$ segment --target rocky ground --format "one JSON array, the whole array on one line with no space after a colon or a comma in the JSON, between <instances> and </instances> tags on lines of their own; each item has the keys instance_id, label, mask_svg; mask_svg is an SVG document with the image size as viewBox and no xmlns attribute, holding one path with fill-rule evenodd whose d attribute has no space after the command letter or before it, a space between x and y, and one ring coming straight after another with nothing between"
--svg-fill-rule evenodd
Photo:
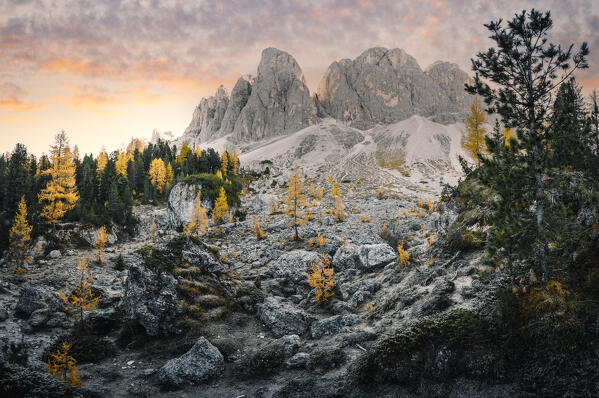
<instances>
[{"instance_id":1,"label":"rocky ground","mask_svg":"<svg viewBox=\"0 0 599 398\"><path fill-rule=\"evenodd\" d=\"M429 210L426 200L438 194L421 185L423 205L418 208L418 196L398 195L392 187L378 192L349 180L339 186L347 211L347 221L339 222L328 214L335 207L330 185L324 176L311 182L327 190L312 208L314 219L299 228L303 241L290 241L292 230L288 216L280 212L271 213L271 203L280 203L285 191L284 176L266 175L249 185L242 209L247 212L247 219L214 227L200 240L182 238L172 227L186 217L195 194L194 187L173 187L168 207L138 207L136 211L141 221L137 238L112 239L102 264L93 263L94 288L102 297L98 310L87 315L85 332L77 332L78 317L64 311L57 291L71 292L78 280L75 264L83 257L97 258L90 245L94 233L67 225L51 242L40 238L37 260L18 276L4 268L1 275L0 310L0 333L4 346L4 358L14 362L15 355L8 348L12 343L27 353L26 367L43 373L47 356L62 339L74 342L72 354L77 360L83 387L73 394L123 397L136 396L277 397L290 396L407 396L415 395L486 396L509 396L512 385L484 386L475 378L459 377L448 383L438 381L452 370L452 349L442 345L431 347L429 370L434 384L395 383L368 384L370 356L380 351L386 337L399 330L409 330L424 320L443 324L462 314L489 315L493 310L493 290L506 284L503 276L482 264L483 252L448 246L446 235L457 215L451 204L435 202ZM336 273L336 295L327 304L317 304L306 277L309 269L323 252L330 258ZM396 247L401 241L411 257L408 265L398 263ZM253 235L254 217L258 220L267 238L260 240ZM328 240L319 247L315 242L318 234ZM26 377L15 371L11 377ZM158 228L152 232L152 219Z\"/></svg>"}]
</instances>

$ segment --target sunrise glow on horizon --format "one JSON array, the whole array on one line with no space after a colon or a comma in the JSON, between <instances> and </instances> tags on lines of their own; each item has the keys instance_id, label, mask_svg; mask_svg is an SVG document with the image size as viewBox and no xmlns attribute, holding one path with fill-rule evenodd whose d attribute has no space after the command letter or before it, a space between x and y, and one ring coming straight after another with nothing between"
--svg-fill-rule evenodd
<instances>
[{"instance_id":1,"label":"sunrise glow on horizon","mask_svg":"<svg viewBox=\"0 0 599 398\"><path fill-rule=\"evenodd\" d=\"M134 137L149 139L154 128L181 136L191 118L193 110L202 97L213 95L220 84L229 90L241 74L255 75L262 48L275 46L297 58L312 94L330 63L343 58L354 58L370 47L402 48L417 59L423 69L438 59L453 62L470 74L470 58L490 45L484 24L500 16L508 18L525 8L551 10L555 25L552 31L553 40L563 44L588 42L591 49L589 60L590 68L576 75L586 94L599 86L599 33L599 3L591 1L472 1L430 0L421 2L376 0L279 2L163 1L81 1L59 2L39 0L2 0L0 7L0 152L12 151L16 143L23 143L35 155L46 153L55 133L64 129L81 153L98 152L103 145L109 151L117 149Z\"/></svg>"}]
</instances>

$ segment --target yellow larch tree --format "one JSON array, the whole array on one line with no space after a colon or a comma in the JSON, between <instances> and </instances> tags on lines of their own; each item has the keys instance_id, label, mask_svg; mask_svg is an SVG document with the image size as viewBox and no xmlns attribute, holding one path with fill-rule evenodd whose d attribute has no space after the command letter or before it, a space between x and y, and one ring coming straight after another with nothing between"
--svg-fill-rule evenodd
<instances>
[{"instance_id":1,"label":"yellow larch tree","mask_svg":"<svg viewBox=\"0 0 599 398\"><path fill-rule=\"evenodd\" d=\"M166 184L169 185L173 182L174 178L174 174L172 165L169 161L166 171Z\"/></svg>"},{"instance_id":2,"label":"yellow larch tree","mask_svg":"<svg viewBox=\"0 0 599 398\"><path fill-rule=\"evenodd\" d=\"M27 261L27 251L29 248L31 240L31 235L32 227L27 220L27 208L24 195L22 196L18 205L18 209L15 216L13 224L9 232L9 249L10 257L16 262L16 271L19 272L25 271L22 268L23 263Z\"/></svg>"},{"instance_id":3,"label":"yellow larch tree","mask_svg":"<svg viewBox=\"0 0 599 398\"><path fill-rule=\"evenodd\" d=\"M190 220L185 229L185 234L190 236L194 236L198 237L203 235L207 232L208 226L208 218L206 213L206 209L202 206L201 197L201 191L197 192L195 201L194 206Z\"/></svg>"},{"instance_id":4,"label":"yellow larch tree","mask_svg":"<svg viewBox=\"0 0 599 398\"><path fill-rule=\"evenodd\" d=\"M59 296L65 304L65 310L72 308L79 312L80 318L80 325L82 329L84 325L83 320L84 311L94 311L97 307L100 297L94 294L92 290L92 286L94 278L89 269L89 260L86 258L82 258L77 265L80 272L80 279L75 289L72 291L70 296L67 296L61 289L59 292Z\"/></svg>"},{"instance_id":5,"label":"yellow larch tree","mask_svg":"<svg viewBox=\"0 0 599 398\"><path fill-rule=\"evenodd\" d=\"M481 105L480 101L475 100L471 107L471 114L465 122L466 133L462 138L461 145L475 161L478 166L479 160L478 156L486 154L485 136L486 132L484 125L487 121L484 110Z\"/></svg>"},{"instance_id":6,"label":"yellow larch tree","mask_svg":"<svg viewBox=\"0 0 599 398\"><path fill-rule=\"evenodd\" d=\"M40 215L44 218L55 228L56 224L62 219L67 212L74 208L79 196L76 187L75 172L76 166L68 143L68 139L65 132L63 130L55 136L55 144L51 146L51 167L42 173L51 176L45 188L40 191L38 198L43 207Z\"/></svg>"},{"instance_id":7,"label":"yellow larch tree","mask_svg":"<svg viewBox=\"0 0 599 398\"><path fill-rule=\"evenodd\" d=\"M229 210L225 189L221 186L218 198L215 202L213 211L212 216L213 221L216 225L223 223Z\"/></svg>"},{"instance_id":8,"label":"yellow larch tree","mask_svg":"<svg viewBox=\"0 0 599 398\"><path fill-rule=\"evenodd\" d=\"M229 169L230 173L234 175L238 175L239 171L240 163L239 158L235 150L234 150L228 154L229 160Z\"/></svg>"},{"instance_id":9,"label":"yellow larch tree","mask_svg":"<svg viewBox=\"0 0 599 398\"><path fill-rule=\"evenodd\" d=\"M68 353L72 345L65 342L62 342L56 353L51 353L49 356L47 366L47 372L51 374L55 378L66 382L74 386L81 386L82 384L78 376L78 370L76 366L76 360L71 356Z\"/></svg>"},{"instance_id":10,"label":"yellow larch tree","mask_svg":"<svg viewBox=\"0 0 599 398\"><path fill-rule=\"evenodd\" d=\"M163 190L167 183L167 173L166 168L164 162L161 158L157 158L152 161L148 172L150 181L157 191L161 194Z\"/></svg>"},{"instance_id":11,"label":"yellow larch tree","mask_svg":"<svg viewBox=\"0 0 599 398\"><path fill-rule=\"evenodd\" d=\"M337 183L336 182L333 186L332 191L332 195L334 196L338 196L339 194L339 187Z\"/></svg>"},{"instance_id":12,"label":"yellow larch tree","mask_svg":"<svg viewBox=\"0 0 599 398\"><path fill-rule=\"evenodd\" d=\"M410 259L410 255L407 250L403 249L404 243L402 242L398 245L397 249L399 255L398 260L402 266L407 267L409 264Z\"/></svg>"},{"instance_id":13,"label":"yellow larch tree","mask_svg":"<svg viewBox=\"0 0 599 398\"><path fill-rule=\"evenodd\" d=\"M266 236L262 230L260 226L259 221L257 217L254 217L254 228L253 230L254 234L258 240L262 240L266 238Z\"/></svg>"},{"instance_id":14,"label":"yellow larch tree","mask_svg":"<svg viewBox=\"0 0 599 398\"><path fill-rule=\"evenodd\" d=\"M108 239L108 235L105 226L102 226L98 229L96 238L94 243L94 247L97 252L97 262L102 265L103 261L102 259L104 252Z\"/></svg>"},{"instance_id":15,"label":"yellow larch tree","mask_svg":"<svg viewBox=\"0 0 599 398\"><path fill-rule=\"evenodd\" d=\"M224 151L220 158L221 164L222 173L225 175L227 175L229 167L229 157L227 151Z\"/></svg>"},{"instance_id":16,"label":"yellow larch tree","mask_svg":"<svg viewBox=\"0 0 599 398\"><path fill-rule=\"evenodd\" d=\"M299 169L296 168L288 181L288 190L286 198L283 201L287 206L286 212L289 217L293 219L294 235L291 240L298 240L301 238L298 231L298 226L303 225L306 221L304 217L306 213L302 210L307 207L306 197L303 192L304 185L301 179Z\"/></svg>"},{"instance_id":17,"label":"yellow larch tree","mask_svg":"<svg viewBox=\"0 0 599 398\"><path fill-rule=\"evenodd\" d=\"M103 149L99 154L97 158L97 174L100 175L103 173L107 165L109 159L107 153Z\"/></svg>"},{"instance_id":18,"label":"yellow larch tree","mask_svg":"<svg viewBox=\"0 0 599 398\"><path fill-rule=\"evenodd\" d=\"M119 151L117 154L117 158L115 164L116 171L117 175L123 176L123 177L127 178L127 168L129 160L133 160L133 154L129 152L123 152Z\"/></svg>"},{"instance_id":19,"label":"yellow larch tree","mask_svg":"<svg viewBox=\"0 0 599 398\"><path fill-rule=\"evenodd\" d=\"M315 289L315 298L318 303L323 303L327 301L335 295L334 290L336 285L335 278L335 274L334 270L331 266L331 262L326 254L323 253L320 258L317 264L313 263L307 277L310 286Z\"/></svg>"},{"instance_id":20,"label":"yellow larch tree","mask_svg":"<svg viewBox=\"0 0 599 398\"><path fill-rule=\"evenodd\" d=\"M336 221L341 222L345 221L347 216L345 210L343 201L340 195L336 195L336 203L334 212L334 216L336 220Z\"/></svg>"}]
</instances>

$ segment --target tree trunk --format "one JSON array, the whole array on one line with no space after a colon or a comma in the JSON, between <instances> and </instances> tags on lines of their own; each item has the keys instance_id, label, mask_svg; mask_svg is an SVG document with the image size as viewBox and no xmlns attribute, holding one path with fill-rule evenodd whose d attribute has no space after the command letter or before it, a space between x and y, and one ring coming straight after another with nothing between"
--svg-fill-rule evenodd
<instances>
[{"instance_id":1,"label":"tree trunk","mask_svg":"<svg viewBox=\"0 0 599 398\"><path fill-rule=\"evenodd\" d=\"M544 189L542 177L543 171L543 166L541 158L541 145L540 138L536 130L536 124L534 112L534 107L532 107L530 112L531 118L530 129L535 141L533 152L533 162L535 193L535 211L537 227L537 243L540 267L542 274L542 281L546 283L549 278L549 270L547 256L548 246L544 235L545 229L544 211L545 213L543 198Z\"/></svg>"}]
</instances>

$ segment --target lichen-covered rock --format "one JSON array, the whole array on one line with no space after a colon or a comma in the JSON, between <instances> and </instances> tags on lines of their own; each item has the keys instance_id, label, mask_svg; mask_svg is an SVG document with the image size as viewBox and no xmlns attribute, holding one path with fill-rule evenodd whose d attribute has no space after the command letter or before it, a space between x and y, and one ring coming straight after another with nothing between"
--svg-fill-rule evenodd
<instances>
[{"instance_id":1,"label":"lichen-covered rock","mask_svg":"<svg viewBox=\"0 0 599 398\"><path fill-rule=\"evenodd\" d=\"M126 318L138 321L148 335L155 336L177 334L181 332L175 325L178 313L178 299L176 289L176 281L174 277L164 272L151 270L142 265L133 264L128 267L127 279L125 285L125 295L123 301L123 311Z\"/></svg>"},{"instance_id":2,"label":"lichen-covered rock","mask_svg":"<svg viewBox=\"0 0 599 398\"><path fill-rule=\"evenodd\" d=\"M220 375L224 369L224 359L219 350L203 337L200 337L191 349L180 357L168 361L158 372L158 378L162 384L171 387L179 387L185 384L199 384Z\"/></svg>"},{"instance_id":3,"label":"lichen-covered rock","mask_svg":"<svg viewBox=\"0 0 599 398\"><path fill-rule=\"evenodd\" d=\"M327 335L334 335L340 333L349 331L348 327L356 324L360 322L360 317L355 314L350 314L346 315L336 315L313 323L310 329L310 331L312 338L317 339Z\"/></svg>"},{"instance_id":4,"label":"lichen-covered rock","mask_svg":"<svg viewBox=\"0 0 599 398\"><path fill-rule=\"evenodd\" d=\"M258 317L272 332L275 337L280 337L285 335L294 334L301 335L306 332L312 319L301 309L279 297L267 297L264 302L258 305Z\"/></svg>"},{"instance_id":5,"label":"lichen-covered rock","mask_svg":"<svg viewBox=\"0 0 599 398\"><path fill-rule=\"evenodd\" d=\"M194 207L197 194L201 189L201 185L195 184L191 184L180 182L175 185L170 191L168 199L168 211L169 223L172 228L179 228L188 223L191 217Z\"/></svg>"}]
</instances>

